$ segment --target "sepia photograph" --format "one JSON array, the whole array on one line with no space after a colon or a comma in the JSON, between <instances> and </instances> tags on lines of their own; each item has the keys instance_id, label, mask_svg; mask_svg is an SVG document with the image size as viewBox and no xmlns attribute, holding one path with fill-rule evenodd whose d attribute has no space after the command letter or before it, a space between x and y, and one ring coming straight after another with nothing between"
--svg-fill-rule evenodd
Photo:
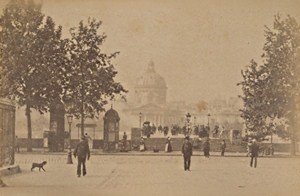
<instances>
[{"instance_id":1,"label":"sepia photograph","mask_svg":"<svg viewBox=\"0 0 300 196\"><path fill-rule=\"evenodd\" d=\"M99 196L176 196L195 195L218 196L300 196L300 0L84 0L0 0L0 196Z\"/></svg>"}]
</instances>

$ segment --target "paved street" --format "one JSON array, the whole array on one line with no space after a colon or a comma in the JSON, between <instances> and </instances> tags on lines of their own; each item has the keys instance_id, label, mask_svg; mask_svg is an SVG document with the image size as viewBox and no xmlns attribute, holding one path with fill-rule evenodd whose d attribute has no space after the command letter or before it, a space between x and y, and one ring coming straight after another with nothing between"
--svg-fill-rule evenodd
<instances>
[{"instance_id":1,"label":"paved street","mask_svg":"<svg viewBox=\"0 0 300 196\"><path fill-rule=\"evenodd\" d=\"M7 195L11 196L20 195L52 195L128 195L132 196L153 195L157 196L162 195L166 196L171 195L267 195L275 196L284 195L299 195L300 191L300 158L260 158L258 161L258 168L254 169L249 167L249 158L245 157L213 157L206 159L202 156L198 156L192 157L192 166L190 172L183 170L182 156L134 156L94 155L87 164L88 172L87 176L78 178L76 175L76 164L70 165L66 164L67 155L17 154L16 159L22 170L21 174L2 178L8 186L0 189L0 195ZM30 171L31 163L44 161L45 160L49 163L45 166L46 172Z\"/></svg>"}]
</instances>

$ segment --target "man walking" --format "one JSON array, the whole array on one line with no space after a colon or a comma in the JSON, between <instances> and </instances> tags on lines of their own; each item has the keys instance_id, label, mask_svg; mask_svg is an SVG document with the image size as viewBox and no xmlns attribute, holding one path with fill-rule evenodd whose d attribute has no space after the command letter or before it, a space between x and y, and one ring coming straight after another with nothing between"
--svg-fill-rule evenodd
<instances>
[{"instance_id":1,"label":"man walking","mask_svg":"<svg viewBox=\"0 0 300 196\"><path fill-rule=\"evenodd\" d=\"M77 172L77 176L80 177L81 175L81 164L82 166L82 173L84 177L87 173L85 164L86 160L86 157L89 161L90 156L90 152L88 144L85 140L86 140L84 136L83 137L82 135L81 140L77 145L74 152L74 157L78 159Z\"/></svg>"},{"instance_id":2,"label":"man walking","mask_svg":"<svg viewBox=\"0 0 300 196\"><path fill-rule=\"evenodd\" d=\"M221 156L225 156L224 155L226 147L226 143L224 139L223 139L221 143Z\"/></svg>"},{"instance_id":3,"label":"man walking","mask_svg":"<svg viewBox=\"0 0 300 196\"><path fill-rule=\"evenodd\" d=\"M189 140L189 136L186 136L185 139L184 143L182 147L182 151L184 159L184 169L186 172L186 170L190 171L191 158L192 154L192 145Z\"/></svg>"},{"instance_id":4,"label":"man walking","mask_svg":"<svg viewBox=\"0 0 300 196\"><path fill-rule=\"evenodd\" d=\"M207 138L203 144L203 150L205 158L209 158L210 154L210 145L209 138Z\"/></svg>"},{"instance_id":5,"label":"man walking","mask_svg":"<svg viewBox=\"0 0 300 196\"><path fill-rule=\"evenodd\" d=\"M257 164L257 160L259 149L259 145L257 144L255 139L253 139L250 151L251 153L251 158L250 165L252 168L253 162L254 159L254 168L256 168Z\"/></svg>"},{"instance_id":6,"label":"man walking","mask_svg":"<svg viewBox=\"0 0 300 196\"><path fill-rule=\"evenodd\" d=\"M123 152L127 152L127 136L126 132L124 132L122 142L123 147L121 148L123 148L122 151Z\"/></svg>"}]
</instances>

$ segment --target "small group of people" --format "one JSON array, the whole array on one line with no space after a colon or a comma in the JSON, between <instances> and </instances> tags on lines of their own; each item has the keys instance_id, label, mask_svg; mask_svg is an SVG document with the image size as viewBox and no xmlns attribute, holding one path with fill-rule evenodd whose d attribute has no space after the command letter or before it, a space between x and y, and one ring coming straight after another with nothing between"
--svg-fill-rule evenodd
<instances>
[{"instance_id":1,"label":"small group of people","mask_svg":"<svg viewBox=\"0 0 300 196\"><path fill-rule=\"evenodd\" d=\"M203 146L203 151L205 158L209 158L210 154L210 140L208 137L204 142L202 146ZM221 142L220 146L221 156L224 156L226 148L226 143L224 139Z\"/></svg>"},{"instance_id":2,"label":"small group of people","mask_svg":"<svg viewBox=\"0 0 300 196\"><path fill-rule=\"evenodd\" d=\"M182 152L184 160L184 170L186 171L190 171L191 159L191 157L193 153L193 148L188 135L187 137L186 135L184 143L182 146ZM257 166L257 161L259 150L259 145L258 145L256 140L254 138L251 143L251 146L247 147L249 148L249 154L251 158L250 161L250 167L252 167L256 168ZM209 155L210 147L209 138L207 138L203 144L203 148L204 156L207 158L209 158L210 154ZM222 140L220 148L221 148L221 156L224 156L225 150L226 148L226 144L225 140Z\"/></svg>"},{"instance_id":3,"label":"small group of people","mask_svg":"<svg viewBox=\"0 0 300 196\"><path fill-rule=\"evenodd\" d=\"M83 177L87 174L86 167L85 163L87 162L85 161L90 159L90 149L88 143L88 139L86 136L82 136L80 141L77 145L73 153L75 158L77 158L78 162L77 167L77 176L80 177L82 172ZM184 170L186 171L190 171L191 161L191 157L193 154L193 147L191 142L189 136L186 136L181 150L183 155L184 161ZM249 146L249 154L251 157L250 163L250 167L254 166L255 169L257 166L257 160L259 149L259 145L257 144L255 139L253 139L251 143L251 146ZM210 153L210 145L209 138L207 138L203 144L203 148L204 156L209 159ZM172 152L171 138L169 136L166 143L165 152ZM221 156L224 156L225 151L226 147L226 143L225 140L222 140L221 145ZM145 151L146 149L145 143L143 137L141 137L140 144L140 151ZM127 141L127 136L126 138L122 138ZM123 134L126 135L126 133Z\"/></svg>"}]
</instances>

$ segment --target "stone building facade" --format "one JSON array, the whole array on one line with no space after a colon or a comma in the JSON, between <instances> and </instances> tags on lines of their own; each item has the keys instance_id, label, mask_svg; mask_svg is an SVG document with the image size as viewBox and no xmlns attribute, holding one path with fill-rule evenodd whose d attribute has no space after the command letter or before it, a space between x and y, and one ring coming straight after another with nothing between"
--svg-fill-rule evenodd
<instances>
[{"instance_id":1,"label":"stone building facade","mask_svg":"<svg viewBox=\"0 0 300 196\"><path fill-rule=\"evenodd\" d=\"M137 119L141 118L140 120L143 122L148 121L156 126L169 126L172 124L178 124L182 120L185 112L177 109L171 109L167 104L167 85L164 78L160 74L156 72L155 67L153 61L150 61L146 70L140 77L138 77L136 85L134 89L134 96L135 98L133 106L126 109L124 111L129 114L134 116Z\"/></svg>"}]
</instances>

